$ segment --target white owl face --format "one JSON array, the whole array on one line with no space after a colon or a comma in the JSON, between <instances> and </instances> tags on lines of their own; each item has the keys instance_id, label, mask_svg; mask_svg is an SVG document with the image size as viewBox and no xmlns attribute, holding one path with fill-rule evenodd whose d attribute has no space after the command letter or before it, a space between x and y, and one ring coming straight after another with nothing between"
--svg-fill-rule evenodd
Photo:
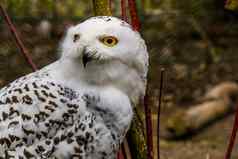
<instances>
[{"instance_id":1,"label":"white owl face","mask_svg":"<svg viewBox=\"0 0 238 159\"><path fill-rule=\"evenodd\" d=\"M144 41L141 37L138 32L134 31L129 24L117 18L113 17L102 16L100 17L93 17L77 25L70 28L69 29L65 38L62 45L63 54L62 57L65 58L78 59L78 62L82 63L84 67L90 67L90 65L94 65L98 66L111 61L119 61L125 64L129 67L136 67L137 71L145 75L147 71L148 57L146 47Z\"/></svg>"},{"instance_id":2,"label":"white owl face","mask_svg":"<svg viewBox=\"0 0 238 159\"><path fill-rule=\"evenodd\" d=\"M103 17L93 17L79 24L68 29L66 36L62 44L62 52L61 61L68 61L75 67L70 67L75 69L73 76L82 82L83 81L87 85L99 87L113 87L120 90L128 95L133 102L137 102L139 97L144 95L146 84L146 78L148 67L148 55L145 43L138 32L133 30L129 24L117 18L113 17L101 16Z\"/></svg>"}]
</instances>

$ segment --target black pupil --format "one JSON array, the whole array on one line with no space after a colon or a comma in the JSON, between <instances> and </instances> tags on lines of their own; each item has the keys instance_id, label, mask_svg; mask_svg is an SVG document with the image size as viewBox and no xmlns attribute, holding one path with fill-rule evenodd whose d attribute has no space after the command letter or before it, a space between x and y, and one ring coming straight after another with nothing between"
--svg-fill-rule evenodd
<instances>
[{"instance_id":1,"label":"black pupil","mask_svg":"<svg viewBox=\"0 0 238 159\"><path fill-rule=\"evenodd\" d=\"M113 40L111 39L107 39L107 43L109 44L113 43Z\"/></svg>"},{"instance_id":2,"label":"black pupil","mask_svg":"<svg viewBox=\"0 0 238 159\"><path fill-rule=\"evenodd\" d=\"M77 34L75 34L74 37L74 42L75 42L79 39L79 35Z\"/></svg>"}]
</instances>

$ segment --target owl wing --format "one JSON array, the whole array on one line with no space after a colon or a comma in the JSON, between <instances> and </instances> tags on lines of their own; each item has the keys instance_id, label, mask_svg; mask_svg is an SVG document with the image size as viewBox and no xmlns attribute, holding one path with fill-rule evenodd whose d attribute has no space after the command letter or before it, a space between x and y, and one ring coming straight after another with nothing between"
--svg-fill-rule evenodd
<instances>
[{"instance_id":1,"label":"owl wing","mask_svg":"<svg viewBox=\"0 0 238 159\"><path fill-rule=\"evenodd\" d=\"M35 73L22 77L0 90L0 158L17 158L21 159L36 158L73 158L74 156L77 158L87 158L88 154L92 158L114 158L119 145L117 142L116 132L112 132L103 119L102 115L112 115L105 110L93 110L91 109L98 104L98 100L97 96L90 94L85 95L80 92L67 87L62 84L55 81L46 73L36 72Z\"/></svg>"},{"instance_id":2,"label":"owl wing","mask_svg":"<svg viewBox=\"0 0 238 159\"><path fill-rule=\"evenodd\" d=\"M47 78L48 75L42 76L35 74L31 74L31 75L23 77L17 80L0 90L0 156L3 158L48 158L52 156L53 153L56 156L79 155L83 156L84 151L82 147L88 148L85 144L90 146L90 142L93 135L87 130L93 127L93 123L95 118L95 114L85 112L85 101L79 93Z\"/></svg>"},{"instance_id":3,"label":"owl wing","mask_svg":"<svg viewBox=\"0 0 238 159\"><path fill-rule=\"evenodd\" d=\"M47 137L42 140L41 140L30 145L24 145L18 148L10 150L5 151L5 158L9 157L26 159L31 158L46 158L44 159L53 158L61 159L70 158L82 158L82 159L86 158L86 154L94 151L95 147L93 143L94 137L96 134L96 132L92 131L94 129L87 128L87 125L93 125L93 120L96 117L92 114L86 114L87 118L85 121L77 120L73 126L66 129L57 131L57 133L52 137ZM100 154L105 156L103 157L106 157L107 153L103 154L104 153Z\"/></svg>"}]
</instances>

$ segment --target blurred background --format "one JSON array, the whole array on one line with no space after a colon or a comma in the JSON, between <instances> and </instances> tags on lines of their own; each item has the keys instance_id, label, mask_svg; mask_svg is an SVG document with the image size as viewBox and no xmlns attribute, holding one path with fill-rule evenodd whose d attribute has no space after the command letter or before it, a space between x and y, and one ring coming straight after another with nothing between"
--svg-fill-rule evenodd
<instances>
[{"instance_id":1,"label":"blurred background","mask_svg":"<svg viewBox=\"0 0 238 159\"><path fill-rule=\"evenodd\" d=\"M151 105L154 114L157 110L159 89L160 73L160 68L165 68L164 93L162 105L161 124L161 158L166 159L216 159L223 158L231 131L233 120L233 115L226 116L211 124L204 129L197 130L196 135L192 135L188 137L174 140L162 138L164 133L166 137L166 127L167 121L179 111L185 111L189 109L204 96L207 91L219 83L226 81L238 82L238 12L236 7L225 7L225 0L136 0L142 26L142 34L146 41L150 55L149 90ZM63 37L66 30L70 25L76 24L85 19L93 15L93 11L91 1L83 0L1 0L1 2L16 26L24 43L35 63L40 68L54 61L58 58L58 46ZM31 68L24 60L18 49L12 36L2 18L0 20L0 88L6 84L21 76L31 72ZM113 14L120 17L120 0L114 0L112 3ZM238 149L236 144L236 148L233 157L238 157ZM153 115L153 124L156 125L156 115ZM153 133L156 134L156 128Z\"/></svg>"}]
</instances>

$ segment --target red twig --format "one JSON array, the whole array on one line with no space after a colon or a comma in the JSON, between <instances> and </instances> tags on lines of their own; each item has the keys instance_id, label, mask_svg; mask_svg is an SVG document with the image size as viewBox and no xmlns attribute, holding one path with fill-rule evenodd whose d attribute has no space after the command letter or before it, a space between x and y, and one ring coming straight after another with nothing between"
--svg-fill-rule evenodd
<instances>
[{"instance_id":1,"label":"red twig","mask_svg":"<svg viewBox=\"0 0 238 159\"><path fill-rule=\"evenodd\" d=\"M232 132L229 143L225 156L225 159L230 159L231 157L232 150L234 146L236 135L238 128L238 107L235 109L237 109L236 111L235 118L233 126Z\"/></svg>"},{"instance_id":2,"label":"red twig","mask_svg":"<svg viewBox=\"0 0 238 159\"><path fill-rule=\"evenodd\" d=\"M131 20L131 24L134 30L139 31L140 29L140 25L139 18L137 12L136 4L135 0L128 0L129 9L130 9Z\"/></svg>"},{"instance_id":3,"label":"red twig","mask_svg":"<svg viewBox=\"0 0 238 159\"><path fill-rule=\"evenodd\" d=\"M156 158L160 159L160 122L161 106L162 99L163 89L164 73L165 69L163 68L161 69L160 84L159 99L158 109L157 120L157 155L158 157Z\"/></svg>"},{"instance_id":4,"label":"red twig","mask_svg":"<svg viewBox=\"0 0 238 159\"><path fill-rule=\"evenodd\" d=\"M152 121L151 110L149 106L149 99L148 94L148 90L147 88L146 94L144 100L145 113L146 123L146 129L147 145L147 159L153 159L153 141L152 126Z\"/></svg>"},{"instance_id":5,"label":"red twig","mask_svg":"<svg viewBox=\"0 0 238 159\"><path fill-rule=\"evenodd\" d=\"M117 155L117 159L125 159L124 156L122 149L120 149Z\"/></svg>"},{"instance_id":6,"label":"red twig","mask_svg":"<svg viewBox=\"0 0 238 159\"><path fill-rule=\"evenodd\" d=\"M127 5L125 0L121 0L121 16L122 20L123 20L127 22L128 22L127 15L127 10L126 12Z\"/></svg>"},{"instance_id":7,"label":"red twig","mask_svg":"<svg viewBox=\"0 0 238 159\"><path fill-rule=\"evenodd\" d=\"M34 72L35 70L36 72L37 68L36 65L35 65L30 57L28 52L24 46L23 43L20 38L18 34L17 33L16 29L11 21L11 20L8 15L7 13L1 5L0 6L0 12L3 18L7 24L9 29L11 32L15 40L17 45L19 48L25 59L29 64Z\"/></svg>"}]
</instances>

